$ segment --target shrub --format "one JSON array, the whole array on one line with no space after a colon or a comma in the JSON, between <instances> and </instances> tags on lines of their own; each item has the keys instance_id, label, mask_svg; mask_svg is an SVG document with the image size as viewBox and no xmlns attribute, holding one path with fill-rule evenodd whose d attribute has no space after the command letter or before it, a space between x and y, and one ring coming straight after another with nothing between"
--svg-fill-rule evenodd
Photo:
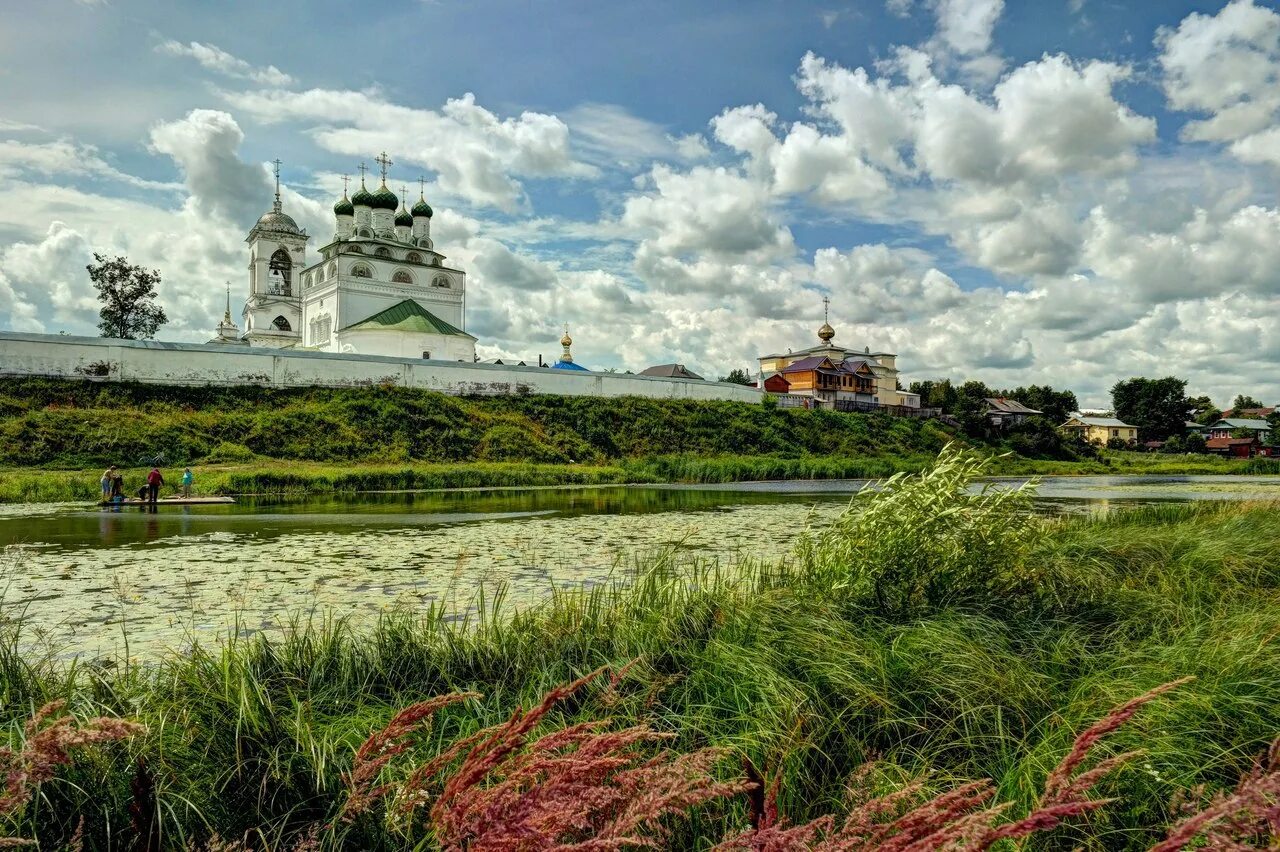
<instances>
[{"instance_id":1,"label":"shrub","mask_svg":"<svg viewBox=\"0 0 1280 852\"><path fill-rule=\"evenodd\" d=\"M1011 594L1024 590L1029 579L1021 571L1039 528L1030 510L1031 488L1025 485L1010 489L977 484L989 463L948 446L934 466L917 475L896 474L879 486L864 488L841 518L819 533L803 535L796 553L807 573L839 594L848 604L892 619L911 618L954 604L1008 603Z\"/></svg>"}]
</instances>

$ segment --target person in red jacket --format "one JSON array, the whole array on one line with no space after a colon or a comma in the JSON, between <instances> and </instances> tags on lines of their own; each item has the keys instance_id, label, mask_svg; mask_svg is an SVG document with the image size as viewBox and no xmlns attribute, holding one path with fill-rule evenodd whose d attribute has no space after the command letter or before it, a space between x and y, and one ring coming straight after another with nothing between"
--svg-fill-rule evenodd
<instances>
[{"instance_id":1,"label":"person in red jacket","mask_svg":"<svg viewBox=\"0 0 1280 852\"><path fill-rule=\"evenodd\" d=\"M164 482L164 478L157 467L153 467L147 476L146 480L148 491L148 504L153 506L156 504L160 487Z\"/></svg>"}]
</instances>

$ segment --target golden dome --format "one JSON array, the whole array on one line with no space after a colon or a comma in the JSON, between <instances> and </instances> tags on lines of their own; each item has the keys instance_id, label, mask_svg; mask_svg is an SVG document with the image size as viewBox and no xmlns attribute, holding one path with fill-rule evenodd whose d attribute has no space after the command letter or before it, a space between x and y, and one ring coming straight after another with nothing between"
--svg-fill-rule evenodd
<instances>
[{"instance_id":1,"label":"golden dome","mask_svg":"<svg viewBox=\"0 0 1280 852\"><path fill-rule=\"evenodd\" d=\"M560 344L564 347L568 347L572 345L572 339L567 332L561 337Z\"/></svg>"},{"instance_id":2,"label":"golden dome","mask_svg":"<svg viewBox=\"0 0 1280 852\"><path fill-rule=\"evenodd\" d=\"M829 343L832 338L834 337L835 331L829 323L825 322L818 331L818 337L825 343Z\"/></svg>"}]
</instances>

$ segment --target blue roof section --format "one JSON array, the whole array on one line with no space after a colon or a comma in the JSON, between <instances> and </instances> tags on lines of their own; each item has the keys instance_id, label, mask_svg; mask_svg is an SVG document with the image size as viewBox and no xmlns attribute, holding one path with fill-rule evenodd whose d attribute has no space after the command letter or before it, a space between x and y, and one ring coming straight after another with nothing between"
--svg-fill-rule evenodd
<instances>
[{"instance_id":1,"label":"blue roof section","mask_svg":"<svg viewBox=\"0 0 1280 852\"><path fill-rule=\"evenodd\" d=\"M559 361L551 365L551 369L555 369L581 371L588 371L586 368L573 362Z\"/></svg>"}]
</instances>

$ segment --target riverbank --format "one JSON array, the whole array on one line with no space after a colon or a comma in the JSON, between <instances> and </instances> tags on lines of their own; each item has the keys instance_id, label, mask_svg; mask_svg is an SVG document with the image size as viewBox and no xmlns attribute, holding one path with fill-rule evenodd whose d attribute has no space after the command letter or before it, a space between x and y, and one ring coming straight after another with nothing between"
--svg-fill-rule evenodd
<instances>
[{"instance_id":1,"label":"riverbank","mask_svg":"<svg viewBox=\"0 0 1280 852\"><path fill-rule=\"evenodd\" d=\"M736 456L702 457L683 455L633 459L602 465L508 463L328 463L264 459L250 462L195 464L195 493L215 496L260 495L292 496L437 489L676 483L706 484L777 480L817 480L883 478L899 472L918 472L930 464L932 454L853 457L831 456ZM1183 456L1103 451L1099 460L1073 461L1031 460L1010 454L990 456L988 471L997 476L1143 475L1251 475L1280 474L1280 459L1244 460L1210 456ZM0 468L0 504L74 502L98 500L101 469ZM126 490L140 486L149 468L123 469ZM171 482L163 493L175 492L182 468L164 467Z\"/></svg>"},{"instance_id":2,"label":"riverbank","mask_svg":"<svg viewBox=\"0 0 1280 852\"><path fill-rule=\"evenodd\" d=\"M718 745L730 753L717 772L730 779L743 758L778 783L780 811L797 822L847 807L844 781L872 756L871 783L885 793L918 776L934 791L985 776L1024 814L1074 735L1111 707L1158 684L1189 675L1198 678L1146 708L1112 737L1112 752L1141 746L1143 758L1105 780L1097 793L1120 801L1042 839L1045 848L1145 848L1176 815L1170 800L1195 784L1230 785L1280 729L1280 565L1280 506L1262 503L1148 508L1099 518L1041 519L1026 511L1024 492L972 495L965 489L982 470L952 457L922 477L861 499L857 511L807 535L788 561L678 570L662 555L645 560L615 584L559 593L544 604L513 612L496 589L469 604L480 614L458 623L449 605L388 613L376 627L358 630L323 614L304 615L282 641L242 636L143 668L122 659L75 666L16 653L20 621L5 621L0 653L1 717L13 732L34 705L64 696L79 713L127 716L145 724L148 733L77 762L8 828L56 849L84 816L87 849L152 835L175 847L209 835L262 838L268 847L320 825L322 846L387 850L432 844L419 825L380 805L366 818L338 824L354 748L397 709L434 695L469 689L484 695L439 711L429 735L381 776L392 783L448 744L602 664L631 664L618 679L597 681L551 713L548 726L612 717L617 726L639 723L673 734L676 751ZM675 822L671 848L704 848L746 822L746 801L737 797L700 808L693 819Z\"/></svg>"}]
</instances>

